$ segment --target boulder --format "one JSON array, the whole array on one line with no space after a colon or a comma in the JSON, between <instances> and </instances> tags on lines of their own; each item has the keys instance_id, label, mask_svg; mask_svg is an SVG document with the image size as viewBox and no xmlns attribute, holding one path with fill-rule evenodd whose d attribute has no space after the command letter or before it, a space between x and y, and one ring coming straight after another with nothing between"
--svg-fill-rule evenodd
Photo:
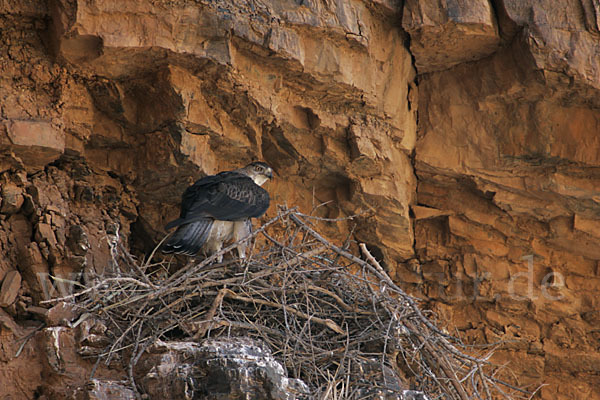
<instances>
[{"instance_id":1,"label":"boulder","mask_svg":"<svg viewBox=\"0 0 600 400\"><path fill-rule=\"evenodd\" d=\"M247 338L238 337L226 339L207 339L200 343L190 342L158 342L149 349L149 354L140 360L141 368L146 370L144 376L139 380L146 393L152 398L201 398L209 400L253 398L280 400L309 398L309 390L305 383L297 379L288 378L283 366L273 358L271 352L263 343Z\"/></svg>"}]
</instances>

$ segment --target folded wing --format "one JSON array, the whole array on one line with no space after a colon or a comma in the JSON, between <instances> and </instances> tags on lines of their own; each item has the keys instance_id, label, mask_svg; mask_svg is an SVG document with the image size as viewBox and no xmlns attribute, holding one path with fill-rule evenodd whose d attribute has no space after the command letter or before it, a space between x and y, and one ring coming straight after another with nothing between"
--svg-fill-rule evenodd
<instances>
[{"instance_id":1,"label":"folded wing","mask_svg":"<svg viewBox=\"0 0 600 400\"><path fill-rule=\"evenodd\" d=\"M177 226L177 230L163 247L163 252L168 253L196 254L207 240L215 220L228 221L239 221L260 216L266 212L270 202L268 192L259 186L249 177L233 171L228 171L201 179L187 189L183 196L180 217L166 225L166 230Z\"/></svg>"}]
</instances>

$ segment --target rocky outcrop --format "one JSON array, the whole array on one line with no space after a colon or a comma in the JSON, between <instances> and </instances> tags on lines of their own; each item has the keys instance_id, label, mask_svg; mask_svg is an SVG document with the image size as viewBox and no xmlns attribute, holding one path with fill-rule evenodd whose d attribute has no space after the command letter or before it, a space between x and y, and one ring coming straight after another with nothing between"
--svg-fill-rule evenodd
<instances>
[{"instance_id":1,"label":"rocky outcrop","mask_svg":"<svg viewBox=\"0 0 600 400\"><path fill-rule=\"evenodd\" d=\"M275 360L270 351L262 342L240 337L228 339L206 340L199 344L194 342L159 342L148 351L148 356L141 360L140 368L145 375L141 379L140 384L151 398L169 398L240 399L244 398L277 399L299 399L308 398L309 390L305 383L297 379L289 379L282 365Z\"/></svg>"},{"instance_id":2,"label":"rocky outcrop","mask_svg":"<svg viewBox=\"0 0 600 400\"><path fill-rule=\"evenodd\" d=\"M421 2L417 0L406 0L403 12L402 27L409 33L411 40L410 49L415 58L415 65L419 74L448 69L459 64L481 59L490 55L497 51L501 44L501 38L498 26L497 17L494 12L493 6L489 0L450 0L442 2Z\"/></svg>"},{"instance_id":3,"label":"rocky outcrop","mask_svg":"<svg viewBox=\"0 0 600 400\"><path fill-rule=\"evenodd\" d=\"M598 376L589 366L598 364L595 320L590 317L598 306L599 233L593 228L599 221L598 121L598 59L589 55L598 53L597 8L586 2L530 2L504 1L493 2L504 47L489 55L473 51L468 56L479 61L455 65L451 57L443 64L428 58L436 39L411 34L411 48L424 73L419 79L419 136L415 153L415 167L418 181L417 202L421 209L427 207L429 217L417 219L415 226L415 248L423 273L418 277L409 266L400 274L424 285L424 293L467 335L491 342L505 340L513 343L496 354L499 361L520 360L513 367L523 385L549 384L541 389L541 398L597 398ZM453 26L469 42L471 12L450 6L446 9L427 10L452 16ZM408 19L405 13L403 22L428 33L439 32L441 41L448 40L447 25L423 23L424 18Z\"/></svg>"},{"instance_id":4,"label":"rocky outcrop","mask_svg":"<svg viewBox=\"0 0 600 400\"><path fill-rule=\"evenodd\" d=\"M68 368L68 364L49 364L36 351L70 331L68 311L47 311L40 300L72 291L71 281L89 282L112 263L111 247L117 235L139 255L149 251L164 232L160 228L175 215L182 188L200 176L262 158L273 166L278 176L269 187L274 203L286 203L328 219L360 213L353 221L322 223L322 231L342 241L351 230L404 286L422 297L469 340L508 343L496 355L497 362L509 362L521 385L547 384L539 392L544 399L600 398L598 377L600 237L599 75L599 7L591 0L449 0L441 2L340 0L287 2L136 1L21 0L0 3L0 124L0 358L6 365L0 380L25 382L0 394L31 397L51 368ZM122 384L123 375L105 372L85 396L100 398ZM79 347L75 333L66 336L64 349ZM55 326L32 336L42 320ZM72 372L89 378L90 364ZM74 388L84 381L56 382Z\"/></svg>"},{"instance_id":5,"label":"rocky outcrop","mask_svg":"<svg viewBox=\"0 0 600 400\"><path fill-rule=\"evenodd\" d=\"M399 9L381 5L370 8L361 2L324 4L311 3L282 6L277 3L251 2L243 6L234 2L131 2L124 8L121 2L56 2L52 8L51 37L58 59L86 78L83 83L70 85L71 95L83 98L87 114L102 119L102 128L94 121L89 128L80 129L81 101L74 110L67 104L62 114L67 133L77 133L75 150L86 154L91 144L108 146L112 150L98 160L103 167L131 175L143 201L175 203L180 192L174 185L190 179L189 168L206 174L230 168L258 157L272 163L279 176L276 201L298 204L306 208L329 202L320 212L331 217L376 210L375 217L361 223L356 233L390 257L400 260L412 256L412 228L407 211L413 198L415 182L409 156L414 147L416 130L414 73L410 55L404 45L405 35L394 26ZM168 215L145 215L154 225L161 226ZM301 194L291 188L311 185L315 193ZM139 147L147 149L133 157L121 156Z\"/></svg>"},{"instance_id":6,"label":"rocky outcrop","mask_svg":"<svg viewBox=\"0 0 600 400\"><path fill-rule=\"evenodd\" d=\"M309 388L300 380L288 378L283 366L276 361L263 343L246 338L232 338L228 340L206 340L200 343L192 342L157 342L149 349L136 366L133 374L145 399L172 398L190 399L195 398L218 399L256 398L267 399L297 399L308 398ZM37 390L38 394L54 399L136 399L138 395L131 388L131 381L125 376L118 379L121 360L114 360L108 368L102 363L95 365L92 379L90 373L93 363L83 358L103 349L105 344L99 343L107 340L106 331L101 322L84 317L83 322L76 322L70 326L58 326L44 329L37 334L37 339L45 381Z\"/></svg>"}]
</instances>

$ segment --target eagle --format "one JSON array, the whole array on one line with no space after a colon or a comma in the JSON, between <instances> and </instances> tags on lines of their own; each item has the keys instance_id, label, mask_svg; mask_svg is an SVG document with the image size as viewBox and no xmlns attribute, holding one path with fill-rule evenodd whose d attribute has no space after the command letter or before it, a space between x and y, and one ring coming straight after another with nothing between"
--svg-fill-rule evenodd
<instances>
[{"instance_id":1,"label":"eagle","mask_svg":"<svg viewBox=\"0 0 600 400\"><path fill-rule=\"evenodd\" d=\"M195 256L201 249L207 256L218 252L223 248L223 243L229 240L239 241L250 234L252 227L250 219L262 216L269 207L270 199L268 192L260 186L273 177L273 169L263 162L253 162L244 167L235 170L222 172L202 178L186 189L182 197L180 217L168 223L164 229L178 228L163 246L162 253L174 253ZM240 258L245 258L246 244L241 242L237 247ZM222 262L222 254L216 260Z\"/></svg>"}]
</instances>

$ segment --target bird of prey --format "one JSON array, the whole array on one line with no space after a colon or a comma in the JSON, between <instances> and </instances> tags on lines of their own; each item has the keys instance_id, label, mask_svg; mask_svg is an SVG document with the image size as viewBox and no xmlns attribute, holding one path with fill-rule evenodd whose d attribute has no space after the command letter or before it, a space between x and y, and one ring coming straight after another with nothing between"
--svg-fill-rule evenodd
<instances>
[{"instance_id":1,"label":"bird of prey","mask_svg":"<svg viewBox=\"0 0 600 400\"><path fill-rule=\"evenodd\" d=\"M191 255L196 255L201 249L207 256L221 251L223 243L229 240L239 241L250 234L252 227L250 219L259 217L265 213L268 208L270 200L268 192L260 186L273 177L273 171L268 165L262 162L254 162L242 168L231 171L226 171L200 179L191 186L187 188L182 197L180 217L166 225L165 229L178 228L162 248L163 253L173 253ZM238 253L241 258L245 257L246 244L241 242L238 246ZM217 262L222 262L222 255L218 257Z\"/></svg>"}]
</instances>

